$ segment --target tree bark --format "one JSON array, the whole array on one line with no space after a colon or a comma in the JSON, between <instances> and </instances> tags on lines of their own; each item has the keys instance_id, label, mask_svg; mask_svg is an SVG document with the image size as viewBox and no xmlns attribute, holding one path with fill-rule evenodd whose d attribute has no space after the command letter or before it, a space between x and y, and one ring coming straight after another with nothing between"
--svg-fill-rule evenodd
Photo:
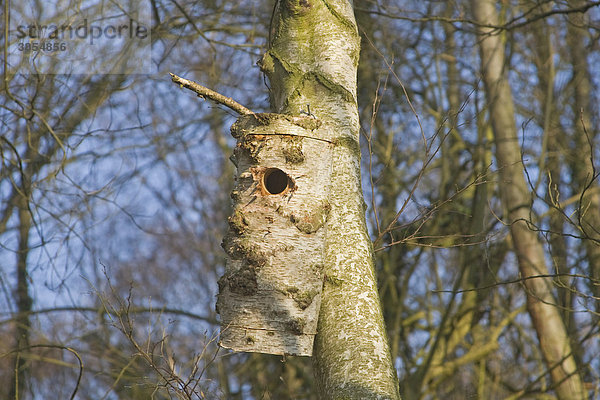
<instances>
[{"instance_id":1,"label":"tree bark","mask_svg":"<svg viewBox=\"0 0 600 400\"><path fill-rule=\"evenodd\" d=\"M518 141L512 96L505 68L505 59L503 42L497 31L489 28L479 27L479 42L483 79L485 85L490 117L495 139L496 157L500 174L500 189L504 206L508 211L508 219L514 250L517 256L521 276L525 278L548 273L545 263L543 248L535 232L529 229L531 195L524 178L520 147ZM545 278L527 279L524 284L527 294L527 308L538 337L541 352L549 369L559 399L585 399L586 395L574 359L566 330L552 293L552 280ZM471 4L475 20L481 24L498 25L499 20L495 2L491 0L472 0Z\"/></svg>"},{"instance_id":2,"label":"tree bark","mask_svg":"<svg viewBox=\"0 0 600 400\"><path fill-rule=\"evenodd\" d=\"M565 136L560 123L561 112L554 89L556 73L554 63L555 50L551 38L555 35L554 28L547 20L543 19L532 24L532 33L533 41L531 46L537 71L539 105L543 107L539 123L543 128L542 148L539 163L540 176L537 181L536 186L547 176L549 180L547 184L546 203L552 206L556 206L564 186L565 166ZM577 325L573 311L575 297L572 281L568 275L572 272L567 259L568 250L564 216L558 209L551 209L548 223L549 227L549 240L551 259L551 270L562 274L556 278L557 291L561 314L568 333L577 363L581 360L582 350L576 334ZM550 11L551 4L546 4L540 7L543 12ZM536 6L535 1L529 1L528 6L532 7Z\"/></svg>"},{"instance_id":3,"label":"tree bark","mask_svg":"<svg viewBox=\"0 0 600 400\"><path fill-rule=\"evenodd\" d=\"M29 234L31 226L31 217L28 207L28 199L25 195L29 192L24 192L20 199L18 212L19 222L19 234L16 269L17 283L15 295L18 315L15 319L15 346L17 349L14 360L14 371L11 383L9 398L21 398L25 395L25 391L27 380L29 373L29 364L24 356L28 351L30 340L30 333L31 323L29 318L29 314L32 309L33 301L29 293L29 279L27 265L27 260L29 252Z\"/></svg>"},{"instance_id":4,"label":"tree bark","mask_svg":"<svg viewBox=\"0 0 600 400\"><path fill-rule=\"evenodd\" d=\"M321 300L325 239L325 225L330 206L327 198L330 185L330 157L332 144L318 137L318 121L308 116L291 117L279 114L254 114L241 117L230 129L238 141L232 158L237 168L232 196L235 208L229 219L229 230L223 241L223 247L228 255L225 274L219 280L217 309L221 317L220 346L238 351L311 356Z\"/></svg>"},{"instance_id":5,"label":"tree bark","mask_svg":"<svg viewBox=\"0 0 600 400\"><path fill-rule=\"evenodd\" d=\"M578 211L579 224L583 234L586 238L585 245L591 276L597 283L600 278L600 189L598 171L594 171L592 148L598 130L594 127L591 117L592 111L590 90L593 86L591 82L590 72L585 45L586 32L583 28L584 22L584 14L576 13L569 17L570 21L567 33L567 42L573 71L571 83L574 92L573 121L574 129L573 152L570 162L574 177L576 193L581 195ZM596 283L591 285L596 301L596 311L600 313L600 286ZM580 5L581 1L574 1L574 6Z\"/></svg>"},{"instance_id":6,"label":"tree bark","mask_svg":"<svg viewBox=\"0 0 600 400\"><path fill-rule=\"evenodd\" d=\"M373 248L367 231L360 175L359 125L356 92L356 75L359 52L359 37L351 3L345 0L322 1L306 0L280 0L273 14L269 49L261 61L261 66L270 80L272 106L275 112L296 115L302 112L312 114L324 123L320 129L323 138L334 142L331 187L329 201L331 207L327 227L324 286L313 359L321 399L399 399L396 374L392 363L378 295L373 263Z\"/></svg>"}]
</instances>

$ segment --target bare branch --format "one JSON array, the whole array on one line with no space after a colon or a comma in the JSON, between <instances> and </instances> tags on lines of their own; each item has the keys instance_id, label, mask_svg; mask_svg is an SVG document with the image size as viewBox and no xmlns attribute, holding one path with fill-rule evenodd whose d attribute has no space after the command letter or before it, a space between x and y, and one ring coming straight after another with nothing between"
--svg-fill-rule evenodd
<instances>
[{"instance_id":1,"label":"bare branch","mask_svg":"<svg viewBox=\"0 0 600 400\"><path fill-rule=\"evenodd\" d=\"M584 279L589 281L593 284L599 284L600 282L592 277L588 275L579 274L559 273L552 274L542 274L527 276L521 276L517 279L510 280L499 282L494 283L489 285L479 287L460 290L432 290L433 293L464 293L468 292L485 290L493 288L498 286L505 285L520 283L533 279L554 278L566 276L574 278L579 278ZM594 296L588 296L591 298L596 299Z\"/></svg>"},{"instance_id":2,"label":"bare branch","mask_svg":"<svg viewBox=\"0 0 600 400\"><path fill-rule=\"evenodd\" d=\"M11 317L0 321L0 326L9 323L14 322L15 317L27 315L38 315L59 312L85 312L94 313L105 312L112 315L109 309L96 307L74 306L66 306L60 307L47 308L18 313L2 312L0 315L8 314L12 314ZM216 323L215 318L199 315L185 310L166 307L155 308L145 307L130 307L129 314L156 313L172 315L185 317L197 320L206 321L212 323Z\"/></svg>"},{"instance_id":3,"label":"bare branch","mask_svg":"<svg viewBox=\"0 0 600 400\"><path fill-rule=\"evenodd\" d=\"M227 107L241 115L255 114L254 112L232 99L205 87L195 82L178 76L172 73L170 73L173 82L179 84L179 85L195 92L200 98L207 98L215 102L223 105Z\"/></svg>"},{"instance_id":4,"label":"bare branch","mask_svg":"<svg viewBox=\"0 0 600 400\"><path fill-rule=\"evenodd\" d=\"M452 18L441 16L427 15L423 17L409 17L402 13L396 14L378 10L372 10L364 8L354 8L358 11L387 18L407 21L417 23L439 21L439 22L448 23L453 25L461 23L469 24L477 27L494 29L494 35L497 31L508 30L512 30L523 27L539 20L555 15L566 15L574 13L584 13L592 8L600 6L600 1L590 1L578 6L565 8L554 9L538 13L534 13L539 6L532 7L532 8L502 24L496 24L484 23L466 18Z\"/></svg>"}]
</instances>

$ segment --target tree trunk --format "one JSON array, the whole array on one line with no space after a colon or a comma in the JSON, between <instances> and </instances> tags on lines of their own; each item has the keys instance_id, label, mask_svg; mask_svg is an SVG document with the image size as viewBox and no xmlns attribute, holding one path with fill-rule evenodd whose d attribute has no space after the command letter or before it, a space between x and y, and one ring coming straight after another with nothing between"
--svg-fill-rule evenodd
<instances>
[{"instance_id":1,"label":"tree trunk","mask_svg":"<svg viewBox=\"0 0 600 400\"><path fill-rule=\"evenodd\" d=\"M597 282L600 278L600 189L598 171L594 170L592 148L598 130L593 124L591 118L592 111L590 90L593 86L591 82L590 72L585 45L586 31L582 29L584 22L584 15L579 12L569 16L570 21L568 25L567 42L573 70L571 83L574 91L573 124L575 128L571 161L575 184L574 190L581 198L578 209L579 224L583 234L586 238L585 245L591 276ZM600 312L600 287L597 283L591 285L596 301L596 312ZM574 6L580 5L581 1L574 1Z\"/></svg>"},{"instance_id":2,"label":"tree trunk","mask_svg":"<svg viewBox=\"0 0 600 400\"><path fill-rule=\"evenodd\" d=\"M23 187L23 194L19 199L18 209L19 225L19 234L16 269L17 283L15 295L17 310L17 315L15 319L15 346L17 350L15 355L12 381L9 396L9 398L21 398L25 395L26 381L29 371L29 365L26 357L23 357L29 350L31 322L28 314L31 312L33 301L29 293L29 279L27 267L27 260L29 252L29 234L31 226L31 216L28 207L28 194L30 189Z\"/></svg>"},{"instance_id":3,"label":"tree trunk","mask_svg":"<svg viewBox=\"0 0 600 400\"><path fill-rule=\"evenodd\" d=\"M392 364L378 294L374 270L372 245L367 231L360 176L359 124L356 94L356 75L359 52L359 37L351 3L345 0L323 2L311 0L280 0L273 14L269 48L260 65L267 75L271 84L272 106L275 112L294 115L304 112L312 114L324 123L320 130L324 139L334 142L331 186L329 200L331 208L328 220L322 301L313 357L321 399L399 399L396 374Z\"/></svg>"},{"instance_id":4,"label":"tree trunk","mask_svg":"<svg viewBox=\"0 0 600 400\"><path fill-rule=\"evenodd\" d=\"M555 53L551 39L555 34L553 26L544 19L532 24L533 48L534 62L537 68L539 105L543 106L540 120L540 124L543 128L542 148L539 163L540 174L536 186L547 176L549 180L547 184L546 202L550 205L556 205L562 193L564 176L565 135L560 123L561 113L554 90L556 73L554 63ZM563 319L569 336L576 361L581 360L581 350L576 333L575 313L572 312L575 298L571 280L568 276L571 272L567 258L567 237L565 233L565 217L559 210L551 209L549 220L549 240L552 265L552 270L561 274L555 281L557 286L558 302ZM550 10L551 4L547 4L540 7L543 12ZM535 1L530 1L527 7L536 7Z\"/></svg>"},{"instance_id":5,"label":"tree trunk","mask_svg":"<svg viewBox=\"0 0 600 400\"><path fill-rule=\"evenodd\" d=\"M479 27L479 42L483 79L486 89L490 118L495 138L496 158L500 174L500 186L504 206L508 211L508 219L514 250L517 255L521 276L525 278L548 273L545 262L543 248L535 232L529 229L530 208L531 196L524 178L520 149L518 141L512 96L505 69L504 45L498 31L491 28ZM527 294L527 308L540 343L540 349L550 371L557 395L561 399L585 399L586 397L573 355L565 327L552 294L552 280L545 278L525 279L524 284ZM491 0L471 0L475 21L485 25L498 25L499 20L495 2Z\"/></svg>"},{"instance_id":6,"label":"tree trunk","mask_svg":"<svg viewBox=\"0 0 600 400\"><path fill-rule=\"evenodd\" d=\"M29 242L32 228L35 222L31 213L35 207L33 194L39 182L39 172L46 167L54 168L55 157L60 156L62 148L61 138L64 144L68 138L60 135L51 139L46 125L38 126L36 118L26 126L28 134L23 136L24 142L19 142L19 124L14 125L16 130L14 148L25 148L24 152L20 157L22 164L18 172L12 172L21 179L18 188L8 196L7 206L2 210L3 214L0 223L1 230L16 210L18 221L18 246L16 254L16 284L14 295L17 312L15 319L15 345L16 353L9 391L9 398L24 398L35 393L24 393L27 389L26 381L30 371L30 363L22 356L29 351L31 332L30 316L33 304L33 300L29 292L33 284L28 269ZM108 96L117 90L127 78L126 74L100 79L96 82L85 79L83 87L86 95L82 97L80 105L72 107L60 117L60 124L54 121L50 115L52 110L46 103L39 107L39 119L52 125L57 124L54 129L70 134L76 131L77 127L98 109ZM39 86L40 93L45 93L43 87ZM50 86L48 90L59 89ZM54 174L49 173L47 179ZM31 391L35 388L31 385Z\"/></svg>"}]
</instances>

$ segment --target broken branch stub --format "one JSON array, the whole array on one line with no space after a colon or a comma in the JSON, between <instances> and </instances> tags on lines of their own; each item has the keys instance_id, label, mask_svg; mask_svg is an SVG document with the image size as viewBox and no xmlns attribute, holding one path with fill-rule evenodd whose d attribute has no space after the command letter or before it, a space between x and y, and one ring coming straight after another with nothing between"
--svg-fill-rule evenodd
<instances>
[{"instance_id":1,"label":"broken branch stub","mask_svg":"<svg viewBox=\"0 0 600 400\"><path fill-rule=\"evenodd\" d=\"M325 225L330 208L328 199L331 171L332 144L318 136L320 121L308 116L293 117L279 114L255 114L240 117L232 127L232 134L238 140L232 160L237 166L235 187L231 194L233 201L233 212L229 219L229 229L222 245L228 256L225 274L220 278L217 308L221 321L220 346L238 351L311 356L321 300L325 243Z\"/></svg>"}]
</instances>

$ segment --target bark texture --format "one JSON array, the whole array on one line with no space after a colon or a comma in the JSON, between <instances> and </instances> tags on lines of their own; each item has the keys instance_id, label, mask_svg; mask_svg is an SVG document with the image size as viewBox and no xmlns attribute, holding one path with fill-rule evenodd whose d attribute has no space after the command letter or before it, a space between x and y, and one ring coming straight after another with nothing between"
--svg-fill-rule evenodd
<instances>
[{"instance_id":1,"label":"bark texture","mask_svg":"<svg viewBox=\"0 0 600 400\"><path fill-rule=\"evenodd\" d=\"M325 243L325 225L329 211L328 195L331 169L331 143L317 139L314 132L321 123L310 117L291 117L279 114L252 114L240 118L232 127L232 133L238 140L232 161L237 165L236 185L232 193L234 208L229 220L229 231L223 242L223 246L228 255L226 272L219 282L217 309L221 316L222 329L219 344L223 347L239 351L311 356L321 300Z\"/></svg>"},{"instance_id":2,"label":"bark texture","mask_svg":"<svg viewBox=\"0 0 600 400\"><path fill-rule=\"evenodd\" d=\"M495 137L496 157L500 174L500 185L504 206L507 211L514 250L517 255L521 276L525 278L548 273L545 261L543 248L536 233L529 228L531 194L525 180L516 128L512 95L505 68L504 44L497 30L481 27L479 31L480 39L479 43L483 76L488 102L490 119ZM585 399L586 395L580 378L564 324L552 293L553 287L552 281L547 278L537 278L523 281L527 294L527 308L540 343L540 349L550 372L557 395L561 399ZM471 4L475 19L480 23L486 25L500 25L495 0L472 0Z\"/></svg>"},{"instance_id":3,"label":"bark texture","mask_svg":"<svg viewBox=\"0 0 600 400\"><path fill-rule=\"evenodd\" d=\"M303 111L313 113L324 124L319 130L321 137L334 142L331 186L329 200L331 208L328 221L323 294L313 358L321 399L399 399L396 374L392 364L378 294L373 263L373 251L365 220L365 206L362 193L360 175L359 123L356 96L356 77L360 42L351 2L344 0L327 1L305 0L283 0L274 11L269 50L260 62L271 83L272 106L276 112L295 115Z\"/></svg>"}]
</instances>

